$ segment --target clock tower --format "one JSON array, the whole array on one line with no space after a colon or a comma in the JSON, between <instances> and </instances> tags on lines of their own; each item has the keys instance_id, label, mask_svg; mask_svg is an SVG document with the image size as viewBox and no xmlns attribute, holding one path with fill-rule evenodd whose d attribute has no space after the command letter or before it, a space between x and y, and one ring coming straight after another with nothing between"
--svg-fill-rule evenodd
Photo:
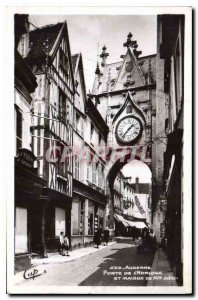
<instances>
[{"instance_id":1,"label":"clock tower","mask_svg":"<svg viewBox=\"0 0 198 300\"><path fill-rule=\"evenodd\" d=\"M97 103L97 108L110 129L109 130L106 147L120 151L125 148L134 153L134 158L137 157L148 165L151 170L154 179L156 171L155 158L155 145L152 140L155 138L156 110L156 55L140 56L143 52L138 50L138 45L136 40L132 39L133 35L129 33L126 41L123 45L126 49L125 54L120 56L120 60L116 62L107 63L111 56L107 51L106 45L102 49L102 54L99 56L102 58L101 65L97 64L97 70L93 87L92 93L90 97L94 103ZM119 164L115 159L108 162L109 174L106 185L111 190L116 174L119 169L114 167Z\"/></svg>"}]
</instances>

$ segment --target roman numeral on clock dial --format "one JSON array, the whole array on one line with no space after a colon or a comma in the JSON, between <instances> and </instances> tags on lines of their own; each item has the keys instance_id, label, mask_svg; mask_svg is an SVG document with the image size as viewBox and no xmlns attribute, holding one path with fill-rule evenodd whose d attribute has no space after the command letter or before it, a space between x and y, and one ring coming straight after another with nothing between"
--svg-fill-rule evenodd
<instances>
[{"instance_id":1,"label":"roman numeral on clock dial","mask_svg":"<svg viewBox=\"0 0 198 300\"><path fill-rule=\"evenodd\" d=\"M128 116L130 117L126 117L119 121L119 122L116 129L117 138L123 143L125 142L128 143L132 142L136 139L141 135L142 127L141 122L137 117L133 116Z\"/></svg>"}]
</instances>

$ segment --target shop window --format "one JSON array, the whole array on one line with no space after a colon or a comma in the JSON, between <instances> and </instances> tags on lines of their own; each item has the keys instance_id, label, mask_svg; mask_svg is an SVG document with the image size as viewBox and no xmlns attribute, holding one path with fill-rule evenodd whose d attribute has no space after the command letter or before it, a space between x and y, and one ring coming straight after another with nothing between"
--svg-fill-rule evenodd
<instances>
[{"instance_id":1,"label":"shop window","mask_svg":"<svg viewBox=\"0 0 198 300\"><path fill-rule=\"evenodd\" d=\"M80 202L80 235L83 235L84 231L84 202L82 199Z\"/></svg>"},{"instance_id":2,"label":"shop window","mask_svg":"<svg viewBox=\"0 0 198 300\"><path fill-rule=\"evenodd\" d=\"M65 225L66 227L65 216L65 210L61 208L56 207L55 210L55 235L58 236L60 235L60 232L64 232L65 235L65 229L66 231Z\"/></svg>"},{"instance_id":3,"label":"shop window","mask_svg":"<svg viewBox=\"0 0 198 300\"><path fill-rule=\"evenodd\" d=\"M89 200L88 207L88 235L93 235L94 233L94 207L92 202L90 201Z\"/></svg>"},{"instance_id":4,"label":"shop window","mask_svg":"<svg viewBox=\"0 0 198 300\"><path fill-rule=\"evenodd\" d=\"M80 234L79 217L80 213L79 212L79 201L73 201L72 206L72 234L74 235L78 235Z\"/></svg>"},{"instance_id":5,"label":"shop window","mask_svg":"<svg viewBox=\"0 0 198 300\"><path fill-rule=\"evenodd\" d=\"M25 208L16 207L16 217L15 238L15 253L26 253L28 250L28 246L27 227L27 209Z\"/></svg>"}]
</instances>

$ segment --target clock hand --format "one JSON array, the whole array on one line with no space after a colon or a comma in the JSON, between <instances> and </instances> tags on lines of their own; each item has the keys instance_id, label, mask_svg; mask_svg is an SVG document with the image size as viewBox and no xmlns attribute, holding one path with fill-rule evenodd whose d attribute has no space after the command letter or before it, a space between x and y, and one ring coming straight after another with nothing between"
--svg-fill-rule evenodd
<instances>
[{"instance_id":1,"label":"clock hand","mask_svg":"<svg viewBox=\"0 0 198 300\"><path fill-rule=\"evenodd\" d=\"M131 125L126 131L123 135L122 138L124 138L126 134L126 132L127 134L129 130L133 127L135 126L133 125Z\"/></svg>"}]
</instances>

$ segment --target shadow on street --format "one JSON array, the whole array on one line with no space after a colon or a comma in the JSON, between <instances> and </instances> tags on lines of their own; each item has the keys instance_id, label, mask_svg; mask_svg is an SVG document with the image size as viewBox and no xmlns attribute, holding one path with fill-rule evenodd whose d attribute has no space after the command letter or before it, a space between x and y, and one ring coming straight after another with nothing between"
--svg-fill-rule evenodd
<instances>
[{"instance_id":1,"label":"shadow on street","mask_svg":"<svg viewBox=\"0 0 198 300\"><path fill-rule=\"evenodd\" d=\"M132 247L128 247L120 249L116 248L110 249L117 252L110 255L104 257L104 262L98 265L98 270L93 273L79 284L81 286L145 286L147 282L146 280L130 280L132 279L124 280L123 278L141 277L141 275L135 276L133 273L136 271L125 267L128 266L128 267L139 266L151 266L154 258L154 253L137 254L136 249L133 245ZM110 272L122 272L122 275L118 274L107 275L105 271ZM124 276L124 272L131 272L131 275ZM144 271L150 271L148 270L141 270ZM117 267L117 269L111 267ZM118 277L122 277L119 280Z\"/></svg>"}]
</instances>

